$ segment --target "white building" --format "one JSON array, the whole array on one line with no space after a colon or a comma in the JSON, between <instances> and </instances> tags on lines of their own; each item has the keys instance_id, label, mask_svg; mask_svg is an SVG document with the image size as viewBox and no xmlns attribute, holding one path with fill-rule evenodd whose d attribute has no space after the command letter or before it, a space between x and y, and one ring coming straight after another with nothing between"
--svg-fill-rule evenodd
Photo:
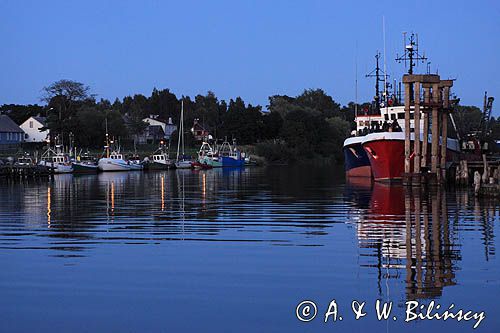
<instances>
[{"instance_id":1,"label":"white building","mask_svg":"<svg viewBox=\"0 0 500 333\"><path fill-rule=\"evenodd\" d=\"M46 118L39 116L33 116L28 119L22 124L20 125L21 129L25 132L25 142L45 142L49 137L49 130L40 131L46 124Z\"/></svg>"},{"instance_id":2,"label":"white building","mask_svg":"<svg viewBox=\"0 0 500 333\"><path fill-rule=\"evenodd\" d=\"M149 126L161 126L162 129L164 133L164 137L165 139L169 139L172 133L177 130L177 126L173 124L172 119L173 118L169 118L167 122L160 121L156 115L150 115L150 117L146 118L143 119L144 122L148 123Z\"/></svg>"}]
</instances>

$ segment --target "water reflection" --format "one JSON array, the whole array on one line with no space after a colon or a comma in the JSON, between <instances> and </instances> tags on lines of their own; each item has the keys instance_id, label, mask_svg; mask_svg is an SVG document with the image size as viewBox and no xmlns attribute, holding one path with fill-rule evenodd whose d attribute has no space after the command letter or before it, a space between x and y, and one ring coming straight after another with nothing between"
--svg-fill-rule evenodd
<instances>
[{"instance_id":1,"label":"water reflection","mask_svg":"<svg viewBox=\"0 0 500 333\"><path fill-rule=\"evenodd\" d=\"M442 189L434 189L408 188L401 185L390 185L358 179L354 182L348 182L346 186L345 198L348 202L353 201L351 214L356 215L357 235L360 249L365 250L361 254L361 267L377 269L377 286L380 297L385 296L390 292L386 286L387 280L393 279L405 281L405 300L416 299L434 299L442 295L443 289L456 284L456 271L459 270L461 257L459 230L468 227L469 221L475 226L476 222L480 222L486 260L495 253L493 223L498 217L498 201L480 201L476 198L470 198L467 191L448 193ZM447 205L451 202L451 208Z\"/></svg>"},{"instance_id":2,"label":"water reflection","mask_svg":"<svg viewBox=\"0 0 500 333\"><path fill-rule=\"evenodd\" d=\"M376 288L380 296L388 296L387 281L403 281L405 285L405 299L432 298L440 296L446 287L457 284L457 272L460 268L462 239L461 233L479 232L478 242L482 243L481 254L487 262L496 254L494 221L498 221L498 201L479 200L466 192L412 189L352 179L345 183L339 177L339 173L328 168L307 172L299 168L264 168L260 169L222 169L195 171L188 170L142 173L138 172L110 173L77 176L59 175L45 181L10 182L0 184L0 247L6 249L45 249L56 250L58 255L88 255L87 250L98 249L103 245L160 244L170 241L193 241L262 243L274 246L296 246L335 247L337 253L348 256L349 246L335 243L331 240L346 226L350 228L344 236L353 235L358 239L359 266L376 273Z\"/></svg>"}]
</instances>

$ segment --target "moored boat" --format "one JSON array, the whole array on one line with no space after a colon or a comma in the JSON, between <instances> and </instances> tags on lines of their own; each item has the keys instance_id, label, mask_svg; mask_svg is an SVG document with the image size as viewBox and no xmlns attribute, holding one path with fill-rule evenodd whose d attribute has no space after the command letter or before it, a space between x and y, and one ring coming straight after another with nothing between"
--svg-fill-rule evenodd
<instances>
[{"instance_id":1,"label":"moored boat","mask_svg":"<svg viewBox=\"0 0 500 333\"><path fill-rule=\"evenodd\" d=\"M65 173L69 173L73 172L73 167L68 155L63 152L61 145L56 145L54 150L49 147L42 155L41 161L37 164L41 166L48 167L53 173L60 174Z\"/></svg>"},{"instance_id":2,"label":"moored boat","mask_svg":"<svg viewBox=\"0 0 500 333\"><path fill-rule=\"evenodd\" d=\"M219 155L222 160L222 167L243 167L245 164L245 160L241 152L236 147L236 143L235 145L234 141L232 146L226 139L219 149Z\"/></svg>"},{"instance_id":3,"label":"moored boat","mask_svg":"<svg viewBox=\"0 0 500 333\"><path fill-rule=\"evenodd\" d=\"M147 168L153 170L166 170L174 167L174 162L170 159L168 150L165 146L164 142L162 140L159 147L152 155L146 164Z\"/></svg>"},{"instance_id":4,"label":"moored boat","mask_svg":"<svg viewBox=\"0 0 500 333\"><path fill-rule=\"evenodd\" d=\"M206 165L212 167L222 167L223 165L222 160L217 153L208 142L203 142L198 153L198 158L197 162L202 165Z\"/></svg>"},{"instance_id":5,"label":"moored boat","mask_svg":"<svg viewBox=\"0 0 500 333\"><path fill-rule=\"evenodd\" d=\"M175 165L176 169L189 169L193 167L191 159L187 156L185 155L184 142L184 120L183 122L184 112L183 101L181 101L181 111L179 131L177 154Z\"/></svg>"},{"instance_id":6,"label":"moored boat","mask_svg":"<svg viewBox=\"0 0 500 333\"><path fill-rule=\"evenodd\" d=\"M143 166L140 162L136 161L126 160L121 152L119 148L115 150L111 151L111 145L114 142L109 140L109 136L107 130L107 119L106 122L106 137L105 156L98 161L98 169L105 172L108 171L133 171L142 170Z\"/></svg>"},{"instance_id":7,"label":"moored boat","mask_svg":"<svg viewBox=\"0 0 500 333\"><path fill-rule=\"evenodd\" d=\"M72 164L74 173L97 173L99 169L98 168L97 161L94 157L87 153L83 153L85 154L78 155L75 161L72 161Z\"/></svg>"}]
</instances>

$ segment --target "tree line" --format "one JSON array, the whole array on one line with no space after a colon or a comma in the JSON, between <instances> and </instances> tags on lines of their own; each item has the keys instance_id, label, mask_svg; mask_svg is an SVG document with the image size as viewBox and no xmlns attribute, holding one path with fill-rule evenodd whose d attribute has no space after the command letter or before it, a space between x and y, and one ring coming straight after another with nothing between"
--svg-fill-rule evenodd
<instances>
[{"instance_id":1,"label":"tree line","mask_svg":"<svg viewBox=\"0 0 500 333\"><path fill-rule=\"evenodd\" d=\"M19 124L31 116L40 115L47 117L47 128L51 130L52 137L59 136L66 142L71 138L76 146L87 148L98 148L103 146L107 124L108 133L113 137L118 138L123 145L130 147L147 126L143 119L152 115L166 121L170 118L178 126L182 101L184 105L184 117L185 127L189 130L195 119L216 138L236 139L239 145L254 145L258 154L272 161L282 161L303 160L321 158L337 161L341 159L341 148L344 140L355 127L354 120L356 106L360 111L371 103L356 105L352 102L344 107L320 89L309 89L297 96L275 95L269 97L268 112L263 112L262 107L245 103L240 96L227 101L218 99L211 90L204 95L197 95L193 98L186 96L177 96L168 89L153 89L150 96L137 94L112 101L105 99L97 99L88 86L79 82L67 80L60 80L44 88L41 100L45 105L19 105L5 104L0 107L0 112L8 112L12 119ZM457 121L461 131L466 132L480 124L481 112L478 108L460 106L457 110ZM500 119L493 118L490 125L494 137L500 138ZM186 142L194 144L190 131L186 131ZM174 144L177 137L175 132L172 137Z\"/></svg>"}]
</instances>

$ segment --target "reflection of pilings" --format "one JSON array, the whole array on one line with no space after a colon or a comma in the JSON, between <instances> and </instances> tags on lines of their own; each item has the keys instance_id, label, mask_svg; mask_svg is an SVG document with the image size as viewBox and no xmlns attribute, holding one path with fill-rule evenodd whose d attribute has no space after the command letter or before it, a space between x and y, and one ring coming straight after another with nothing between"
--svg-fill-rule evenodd
<instances>
[{"instance_id":1,"label":"reflection of pilings","mask_svg":"<svg viewBox=\"0 0 500 333\"><path fill-rule=\"evenodd\" d=\"M413 265L412 246L411 209L411 199L410 192L406 188L405 195L405 214L406 236L406 283L408 289L413 290L414 271L412 268Z\"/></svg>"},{"instance_id":2,"label":"reflection of pilings","mask_svg":"<svg viewBox=\"0 0 500 333\"><path fill-rule=\"evenodd\" d=\"M417 290L417 294L422 294L422 271L423 261L421 233L421 224L420 220L421 218L420 211L421 207L420 194L421 189L419 188L413 187L414 197L415 222L415 244L416 252L415 250L416 262L416 270Z\"/></svg>"}]
</instances>

